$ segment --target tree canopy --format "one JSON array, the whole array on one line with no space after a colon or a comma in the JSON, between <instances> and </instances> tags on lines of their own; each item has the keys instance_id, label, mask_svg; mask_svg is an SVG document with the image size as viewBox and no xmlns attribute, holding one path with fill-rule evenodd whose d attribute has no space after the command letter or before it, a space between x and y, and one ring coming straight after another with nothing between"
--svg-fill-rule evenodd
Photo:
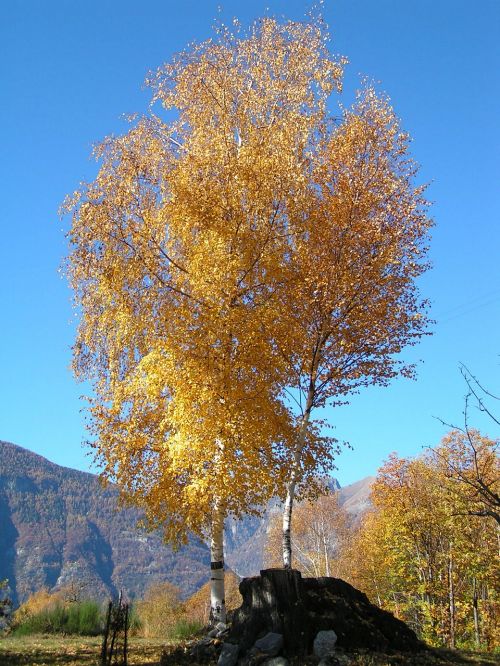
<instances>
[{"instance_id":1,"label":"tree canopy","mask_svg":"<svg viewBox=\"0 0 500 666\"><path fill-rule=\"evenodd\" d=\"M225 516L254 510L273 495L287 497L285 517L289 530L295 486L312 482L319 467L332 467L331 439L323 437L310 412L369 383L385 384L399 372L412 373L395 355L424 334L428 321L414 280L427 268L425 253L429 225L421 188L413 184L416 168L408 155L408 140L387 100L367 85L354 106L335 119L326 105L332 91L340 91L344 59L330 55L326 29L320 20L281 23L265 17L248 29L219 27L214 39L191 46L147 78L153 94L150 113L135 120L127 134L106 139L95 150L101 165L96 180L83 186L67 204L74 217L70 233L69 275L81 316L74 354L75 374L92 381L91 422L96 453L106 476L117 481L129 497L143 505L152 524L162 523L167 538L178 543L191 531L211 539L213 580L220 584L223 567L222 531ZM221 585L212 603L224 615ZM286 392L301 406L295 410Z\"/></svg>"}]
</instances>

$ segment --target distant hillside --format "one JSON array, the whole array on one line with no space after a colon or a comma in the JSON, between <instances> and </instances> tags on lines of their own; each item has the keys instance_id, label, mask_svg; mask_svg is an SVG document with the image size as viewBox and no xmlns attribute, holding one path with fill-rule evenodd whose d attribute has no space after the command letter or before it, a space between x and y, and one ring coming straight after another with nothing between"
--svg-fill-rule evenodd
<instances>
[{"instance_id":1,"label":"distant hillside","mask_svg":"<svg viewBox=\"0 0 500 666\"><path fill-rule=\"evenodd\" d=\"M34 453L13 444L0 441L0 580L8 577L15 605L20 603L43 586L52 589L76 582L93 596L108 597L123 588L131 598L141 596L150 583L168 581L178 586L184 596L190 595L207 581L210 561L207 545L195 538L174 553L157 532L149 533L136 527L141 515L137 509L118 507L118 489L110 483L105 489L95 475L59 466ZM256 575L264 565L264 548L271 518L281 509L276 501L271 501L261 517L247 516L238 521L228 521L225 534L226 564L240 576ZM372 476L339 490L339 497L355 521L367 508ZM339 489L338 481L331 479L330 489Z\"/></svg>"},{"instance_id":2,"label":"distant hillside","mask_svg":"<svg viewBox=\"0 0 500 666\"><path fill-rule=\"evenodd\" d=\"M9 578L15 604L19 603L43 586L54 588L75 581L82 583L91 595L105 597L124 589L132 597L140 595L149 584L156 581L169 581L180 587L184 595L190 595L207 580L210 560L206 545L195 539L175 553L165 544L158 533L148 533L136 527L141 514L135 509L117 509L118 490L111 485L104 489L95 475L61 467L19 446L0 441L0 579Z\"/></svg>"},{"instance_id":3,"label":"distant hillside","mask_svg":"<svg viewBox=\"0 0 500 666\"><path fill-rule=\"evenodd\" d=\"M354 483L339 489L339 501L350 516L354 523L370 508L370 496L372 484L375 480L375 476L368 476Z\"/></svg>"}]
</instances>

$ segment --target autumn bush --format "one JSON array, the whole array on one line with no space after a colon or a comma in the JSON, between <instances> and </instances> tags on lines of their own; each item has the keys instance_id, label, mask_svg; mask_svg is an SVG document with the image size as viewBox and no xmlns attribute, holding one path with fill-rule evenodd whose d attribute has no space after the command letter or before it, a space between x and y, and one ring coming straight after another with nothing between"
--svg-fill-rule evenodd
<instances>
[{"instance_id":1,"label":"autumn bush","mask_svg":"<svg viewBox=\"0 0 500 666\"><path fill-rule=\"evenodd\" d=\"M46 588L42 588L32 595L15 611L13 620L14 626L18 626L24 623L27 619L44 611L55 605L57 596L49 592Z\"/></svg>"},{"instance_id":2,"label":"autumn bush","mask_svg":"<svg viewBox=\"0 0 500 666\"><path fill-rule=\"evenodd\" d=\"M180 598L180 590L169 582L152 584L146 591L143 599L136 602L134 606L134 612L136 616L136 632L147 638L156 637L172 637L176 632L176 627L184 619L184 608Z\"/></svg>"},{"instance_id":3,"label":"autumn bush","mask_svg":"<svg viewBox=\"0 0 500 666\"><path fill-rule=\"evenodd\" d=\"M149 638L187 639L198 632L209 623L210 609L210 582L204 585L185 601L181 600L179 588L167 582L150 585L142 600L135 602L132 609L131 629L133 634ZM233 572L226 572L226 602L228 610L233 610L241 605L241 596L238 589L239 579Z\"/></svg>"}]
</instances>

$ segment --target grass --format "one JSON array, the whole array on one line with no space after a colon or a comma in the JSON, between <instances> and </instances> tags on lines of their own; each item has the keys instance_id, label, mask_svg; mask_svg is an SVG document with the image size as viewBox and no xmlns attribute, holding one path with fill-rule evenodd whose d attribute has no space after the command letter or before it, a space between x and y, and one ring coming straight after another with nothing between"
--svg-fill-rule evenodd
<instances>
[{"instance_id":1,"label":"grass","mask_svg":"<svg viewBox=\"0 0 500 666\"><path fill-rule=\"evenodd\" d=\"M102 637L62 636L45 634L41 635L17 636L13 635L0 639L0 665L5 666L96 666L99 659L102 642ZM129 641L129 650L128 663L133 666L158 665L160 661L160 656L166 645L166 640L131 637Z\"/></svg>"},{"instance_id":2,"label":"grass","mask_svg":"<svg viewBox=\"0 0 500 666\"><path fill-rule=\"evenodd\" d=\"M0 639L0 665L5 666L94 666L98 663L101 646L101 637L91 637L59 636L53 635L10 636ZM416 655L403 654L395 655L388 655L369 653L359 653L350 655L350 666L491 666L500 663L499 655L461 651L437 650L432 652ZM175 653L180 641L169 642L163 639L148 639L131 637L129 643L130 648L128 662L132 666L159 666L162 652L166 649ZM314 666L318 660L307 658L298 662L291 660L291 666ZM186 655L187 661L183 659L171 661L167 658L163 663L174 664L186 664L196 666Z\"/></svg>"},{"instance_id":3,"label":"grass","mask_svg":"<svg viewBox=\"0 0 500 666\"><path fill-rule=\"evenodd\" d=\"M102 632L104 618L99 605L91 601L84 601L76 604L66 605L58 604L51 608L48 608L27 617L15 628L14 633L18 636L26 636L32 634L57 633L85 636L99 636Z\"/></svg>"},{"instance_id":4,"label":"grass","mask_svg":"<svg viewBox=\"0 0 500 666\"><path fill-rule=\"evenodd\" d=\"M203 625L199 622L195 621L191 621L186 619L180 619L174 626L171 633L170 637L174 640L178 641L189 640L197 635L201 635L203 629Z\"/></svg>"}]
</instances>

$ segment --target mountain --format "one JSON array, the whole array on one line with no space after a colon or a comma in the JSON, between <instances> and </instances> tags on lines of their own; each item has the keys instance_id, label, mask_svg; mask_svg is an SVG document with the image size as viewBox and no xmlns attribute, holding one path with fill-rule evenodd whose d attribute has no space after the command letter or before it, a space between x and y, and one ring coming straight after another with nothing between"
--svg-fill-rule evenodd
<instances>
[{"instance_id":1,"label":"mountain","mask_svg":"<svg viewBox=\"0 0 500 666\"><path fill-rule=\"evenodd\" d=\"M178 586L185 598L207 581L210 561L208 547L200 540L193 538L176 552L162 541L161 532L147 532L137 526L142 516L139 510L119 506L119 490L111 483L104 488L96 475L59 466L34 453L11 443L0 441L0 580L8 578L14 603L21 603L42 587L53 589L74 583L94 598L114 596L122 588L130 598L140 597L151 583L168 581ZM245 516L239 520L228 520L225 532L226 564L240 576L257 575L264 565L264 548L271 521L280 511L280 504L274 499L268 505L261 516ZM369 477L342 489L334 478L327 481L330 489L339 491L339 499L355 522L369 506L369 493L373 477Z\"/></svg>"},{"instance_id":2,"label":"mountain","mask_svg":"<svg viewBox=\"0 0 500 666\"><path fill-rule=\"evenodd\" d=\"M370 497L371 489L372 485L375 480L375 476L368 476L354 483L339 489L339 503L348 513L353 523L357 522L360 518L371 506Z\"/></svg>"},{"instance_id":3,"label":"mountain","mask_svg":"<svg viewBox=\"0 0 500 666\"><path fill-rule=\"evenodd\" d=\"M210 558L206 545L194 538L176 552L162 541L161 534L157 532L149 533L136 527L141 515L137 509L118 507L118 489L111 484L104 488L97 476L56 465L40 456L13 444L0 441L0 580L8 577L14 603L20 603L43 586L51 589L75 582L94 597L108 597L123 588L131 598L141 596L150 583L168 581L180 587L184 597L190 595L204 583L208 576Z\"/></svg>"}]
</instances>

